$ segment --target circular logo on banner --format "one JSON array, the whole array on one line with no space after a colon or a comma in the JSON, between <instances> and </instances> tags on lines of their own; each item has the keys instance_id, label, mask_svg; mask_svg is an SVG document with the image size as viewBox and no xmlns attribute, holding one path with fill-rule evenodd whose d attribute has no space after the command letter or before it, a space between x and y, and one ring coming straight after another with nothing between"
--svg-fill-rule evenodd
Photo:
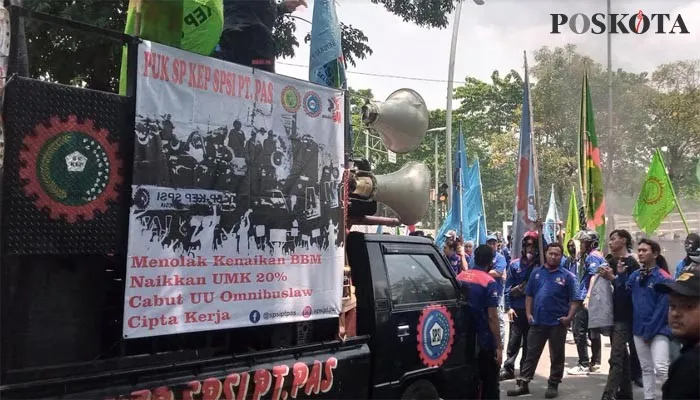
<instances>
[{"instance_id":1,"label":"circular logo on banner","mask_svg":"<svg viewBox=\"0 0 700 400\"><path fill-rule=\"evenodd\" d=\"M133 203L138 209L143 210L149 205L150 201L150 196L147 190L142 188L138 188L135 192L133 196Z\"/></svg>"},{"instance_id":2,"label":"circular logo on banner","mask_svg":"<svg viewBox=\"0 0 700 400\"><path fill-rule=\"evenodd\" d=\"M252 310L249 315L249 319L252 323L256 324L255 323L259 322L261 316L259 311L257 310Z\"/></svg>"},{"instance_id":3,"label":"circular logo on banner","mask_svg":"<svg viewBox=\"0 0 700 400\"><path fill-rule=\"evenodd\" d=\"M454 321L449 311L443 306L432 305L425 308L419 318L418 327L418 342L417 346L420 359L427 367L436 367L441 365L447 358L451 351L454 340Z\"/></svg>"},{"instance_id":4,"label":"circular logo on banner","mask_svg":"<svg viewBox=\"0 0 700 400\"><path fill-rule=\"evenodd\" d=\"M312 309L310 306L306 306L302 311L302 316L305 318L310 318L312 314Z\"/></svg>"},{"instance_id":5,"label":"circular logo on banner","mask_svg":"<svg viewBox=\"0 0 700 400\"><path fill-rule=\"evenodd\" d=\"M37 125L34 130L35 135L25 136L20 157L23 162L20 172L20 178L28 181L23 190L28 197L34 197L36 206L41 209L47 208L51 219L59 219L62 215L70 223L76 222L79 216L86 220L94 218L94 211L107 212L109 201L116 201L118 196L117 186L123 182L119 170L122 162L118 157L117 144L108 141L108 131L104 129L96 129L92 120L79 121L75 115L70 115L65 123L57 117L52 117L48 126L41 124Z\"/></svg>"},{"instance_id":6,"label":"circular logo on banner","mask_svg":"<svg viewBox=\"0 0 700 400\"><path fill-rule=\"evenodd\" d=\"M304 109L307 115L313 118L317 117L321 114L322 108L321 104L321 100L319 96L316 92L310 91L305 94L303 101Z\"/></svg>"},{"instance_id":7,"label":"circular logo on banner","mask_svg":"<svg viewBox=\"0 0 700 400\"><path fill-rule=\"evenodd\" d=\"M301 107L301 96L298 90L291 86L286 86L281 93L281 102L285 110L290 113L296 113Z\"/></svg>"}]
</instances>

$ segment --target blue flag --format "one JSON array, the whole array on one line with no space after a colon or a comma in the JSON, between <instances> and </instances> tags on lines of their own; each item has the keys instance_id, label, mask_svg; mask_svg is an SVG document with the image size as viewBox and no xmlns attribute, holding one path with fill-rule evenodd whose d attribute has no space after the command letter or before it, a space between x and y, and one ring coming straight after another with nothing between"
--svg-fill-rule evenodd
<instances>
[{"instance_id":1,"label":"blue flag","mask_svg":"<svg viewBox=\"0 0 700 400\"><path fill-rule=\"evenodd\" d=\"M474 240L485 244L486 236L486 224L483 206L483 202L479 164L478 159L470 169L467 163L466 148L460 124L460 133L454 158L454 174L453 179L454 185L452 193L452 205L444 222L438 231L435 240L438 247L443 246L445 239L445 234L452 229L466 240Z\"/></svg>"},{"instance_id":2,"label":"blue flag","mask_svg":"<svg viewBox=\"0 0 700 400\"><path fill-rule=\"evenodd\" d=\"M340 24L336 12L334 0L315 0L313 7L313 14L310 47L309 81L318 84L339 89L345 87L346 80L341 38Z\"/></svg>"}]
</instances>

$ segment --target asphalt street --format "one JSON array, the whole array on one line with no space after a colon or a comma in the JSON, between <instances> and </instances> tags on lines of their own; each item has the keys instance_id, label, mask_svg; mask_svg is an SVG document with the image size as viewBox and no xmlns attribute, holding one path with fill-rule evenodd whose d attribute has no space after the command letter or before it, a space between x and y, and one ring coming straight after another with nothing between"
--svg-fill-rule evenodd
<instances>
[{"instance_id":1,"label":"asphalt street","mask_svg":"<svg viewBox=\"0 0 700 400\"><path fill-rule=\"evenodd\" d=\"M609 366L608 362L610 353L609 338L603 336L602 364L599 372L592 374L580 376L576 376L565 374L562 382L559 387L559 398L564 399L589 400L600 400L606 383ZM519 398L543 399L546 388L550 365L548 346L546 346L539 361L534 379L530 384L530 395L517 397ZM571 332L567 334L566 355L566 363L565 370L575 366L578 358L576 349ZM507 399L506 391L515 387L515 380L509 380L500 382L501 398ZM643 390L633 385L635 399L644 399ZM661 385L657 382L657 399L661 399ZM520 359L519 357L515 366L519 365ZM519 372L516 367L516 377Z\"/></svg>"}]
</instances>

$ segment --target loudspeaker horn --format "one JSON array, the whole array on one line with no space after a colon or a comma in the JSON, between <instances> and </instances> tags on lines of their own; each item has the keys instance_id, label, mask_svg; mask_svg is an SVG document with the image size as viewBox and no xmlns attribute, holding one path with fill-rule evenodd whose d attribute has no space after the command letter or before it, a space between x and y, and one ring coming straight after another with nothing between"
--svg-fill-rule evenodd
<instances>
[{"instance_id":1,"label":"loudspeaker horn","mask_svg":"<svg viewBox=\"0 0 700 400\"><path fill-rule=\"evenodd\" d=\"M406 153L416 149L420 144L427 131L429 120L429 113L424 99L415 90L403 88L394 92L383 102L369 102L362 107L362 115L363 123L379 132L382 141L387 149L397 153Z\"/></svg>"},{"instance_id":2,"label":"loudspeaker horn","mask_svg":"<svg viewBox=\"0 0 700 400\"><path fill-rule=\"evenodd\" d=\"M352 194L366 199L370 199L384 204L389 207L398 215L398 219L404 224L412 225L420 221L428 210L430 202L430 180L431 176L429 168L424 164L416 162L408 162L399 170L390 174L374 176L370 173L358 172L351 186Z\"/></svg>"}]
</instances>

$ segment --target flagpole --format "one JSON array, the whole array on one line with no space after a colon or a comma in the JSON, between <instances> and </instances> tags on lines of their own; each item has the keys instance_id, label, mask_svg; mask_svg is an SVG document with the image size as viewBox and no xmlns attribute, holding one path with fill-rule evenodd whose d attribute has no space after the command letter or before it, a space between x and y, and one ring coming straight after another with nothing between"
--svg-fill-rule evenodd
<instances>
[{"instance_id":1,"label":"flagpole","mask_svg":"<svg viewBox=\"0 0 700 400\"><path fill-rule=\"evenodd\" d=\"M447 146L446 161L446 177L448 188L448 193L452 193L453 186L452 171L451 149L452 139L452 108L453 86L456 50L462 6L463 2L459 1L456 6L455 11L450 50L450 55L448 67L447 99L446 110L446 142ZM453 200L449 195L447 205L449 209Z\"/></svg>"},{"instance_id":2,"label":"flagpole","mask_svg":"<svg viewBox=\"0 0 700 400\"><path fill-rule=\"evenodd\" d=\"M484 218L485 228L486 230L487 228L487 223L486 219L484 199L483 192L483 187L480 170L480 165L478 157L477 156L476 160L479 166L479 183L480 191L482 206L482 214ZM481 220L480 218L479 221Z\"/></svg>"},{"instance_id":3,"label":"flagpole","mask_svg":"<svg viewBox=\"0 0 700 400\"><path fill-rule=\"evenodd\" d=\"M673 198L680 215L685 228L687 234L690 234L690 230L686 219L684 215L675 192L673 185L669 176L669 184ZM660 149L657 148L656 151L659 155L659 159L660 159L665 172L667 173L666 170L665 162L661 153Z\"/></svg>"}]
</instances>

